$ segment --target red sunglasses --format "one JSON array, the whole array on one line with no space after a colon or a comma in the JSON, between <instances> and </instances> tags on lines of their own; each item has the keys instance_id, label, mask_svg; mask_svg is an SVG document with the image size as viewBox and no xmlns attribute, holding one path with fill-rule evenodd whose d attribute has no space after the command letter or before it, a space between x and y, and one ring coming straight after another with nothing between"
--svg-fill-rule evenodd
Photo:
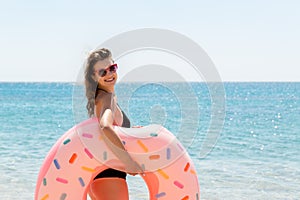
<instances>
[{"instance_id":1,"label":"red sunglasses","mask_svg":"<svg viewBox=\"0 0 300 200\"><path fill-rule=\"evenodd\" d=\"M113 64L108 67L104 69L100 69L98 72L98 75L101 77L107 76L106 75L108 72L109 71L113 73L115 73L117 71L118 67L119 66L115 63L116 64Z\"/></svg>"}]
</instances>

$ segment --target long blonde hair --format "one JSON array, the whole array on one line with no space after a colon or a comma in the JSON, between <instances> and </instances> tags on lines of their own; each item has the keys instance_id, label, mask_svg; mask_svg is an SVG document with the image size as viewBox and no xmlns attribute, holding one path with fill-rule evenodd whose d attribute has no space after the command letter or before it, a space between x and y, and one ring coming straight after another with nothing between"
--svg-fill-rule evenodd
<instances>
[{"instance_id":1,"label":"long blonde hair","mask_svg":"<svg viewBox=\"0 0 300 200\"><path fill-rule=\"evenodd\" d=\"M96 50L89 54L89 56L88 56L85 68L85 85L87 101L88 101L86 106L88 113L90 117L94 116L95 97L96 97L97 92L98 82L93 79L94 70L94 66L98 61L103 60L112 56L111 52L107 49L106 48L103 48Z\"/></svg>"}]
</instances>

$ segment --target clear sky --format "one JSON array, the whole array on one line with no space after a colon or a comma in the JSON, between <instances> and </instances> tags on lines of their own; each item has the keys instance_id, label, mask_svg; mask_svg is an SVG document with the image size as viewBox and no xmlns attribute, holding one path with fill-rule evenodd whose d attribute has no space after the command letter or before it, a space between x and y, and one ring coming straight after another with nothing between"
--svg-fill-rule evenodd
<instances>
[{"instance_id":1,"label":"clear sky","mask_svg":"<svg viewBox=\"0 0 300 200\"><path fill-rule=\"evenodd\" d=\"M1 35L0 40L0 81L75 81L86 56L88 52L97 47L103 42L111 37L124 32L140 28L155 28L168 29L183 34L198 43L207 53L214 62L223 81L300 81L300 1L294 0L253 0L249 1L231 0L222 1L216 0L203 1L199 0L190 1L168 0L129 0L125 1L75 0L60 0L42 1L34 0L22 1L11 0L9 1L1 1L0 16Z\"/></svg>"}]
</instances>

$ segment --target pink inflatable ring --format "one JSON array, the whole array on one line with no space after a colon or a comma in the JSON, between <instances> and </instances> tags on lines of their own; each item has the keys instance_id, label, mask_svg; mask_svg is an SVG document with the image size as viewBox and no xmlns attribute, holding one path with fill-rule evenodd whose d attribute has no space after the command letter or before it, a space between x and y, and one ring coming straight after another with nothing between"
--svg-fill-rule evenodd
<instances>
[{"instance_id":1,"label":"pink inflatable ring","mask_svg":"<svg viewBox=\"0 0 300 200\"><path fill-rule=\"evenodd\" d=\"M96 118L92 118L81 123L73 127L63 135L51 149L42 166L37 181L35 195L35 200L82 200L86 200L89 186L96 175L108 168L112 168L124 171L125 168L123 164L109 149L101 137L101 132ZM177 199L184 200L196 200L200 199L199 186L196 171L193 163L186 151L173 134L163 127L159 125L151 125L139 128L127 128L115 127L115 130L123 142L126 149L135 161L141 165L145 173L142 177L146 183L149 191L149 198L152 200L173 200Z\"/></svg>"}]
</instances>

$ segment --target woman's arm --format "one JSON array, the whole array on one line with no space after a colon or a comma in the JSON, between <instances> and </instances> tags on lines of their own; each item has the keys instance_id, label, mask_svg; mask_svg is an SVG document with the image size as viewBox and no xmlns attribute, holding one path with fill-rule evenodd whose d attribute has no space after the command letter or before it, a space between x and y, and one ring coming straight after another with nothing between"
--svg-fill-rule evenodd
<instances>
[{"instance_id":1,"label":"woman's arm","mask_svg":"<svg viewBox=\"0 0 300 200\"><path fill-rule=\"evenodd\" d=\"M124 163L126 167L126 171L131 172L137 172L142 173L142 169L141 168L131 157L126 150L122 142L116 133L113 128L114 116L114 114L112 108L113 98L113 94L107 93L102 93L100 98L96 98L95 107L95 112L99 122L100 128L102 129L104 137L103 138L105 142L114 154Z\"/></svg>"}]
</instances>

